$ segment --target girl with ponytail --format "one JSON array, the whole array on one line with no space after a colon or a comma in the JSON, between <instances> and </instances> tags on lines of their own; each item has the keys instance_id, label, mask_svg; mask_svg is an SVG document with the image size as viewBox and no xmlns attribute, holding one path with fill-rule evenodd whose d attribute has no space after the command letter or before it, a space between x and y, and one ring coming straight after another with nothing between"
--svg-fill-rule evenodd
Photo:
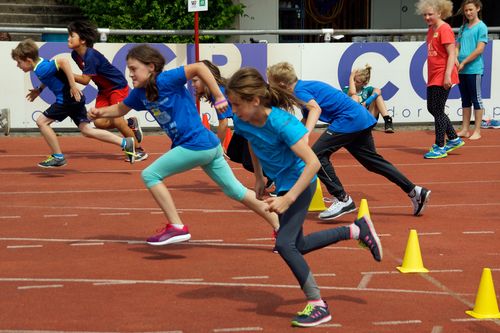
<instances>
[{"instance_id":1,"label":"girl with ponytail","mask_svg":"<svg viewBox=\"0 0 500 333\"><path fill-rule=\"evenodd\" d=\"M147 239L149 245L163 245L185 241L191 238L188 228L181 220L169 191L163 181L167 177L200 167L214 180L227 196L242 203L265 219L274 229L278 229L278 218L276 214L266 211L267 205L257 199L254 192L246 188L238 181L224 158L219 139L211 131L204 127L191 95L185 86L188 80L196 76L203 80L214 98L214 106L219 113L227 110L228 104L209 69L202 63L195 63L164 71L165 60L158 50L146 44L133 47L127 55L127 65L134 88L126 99L121 103L103 108L91 108L88 115L93 119L115 117L124 115L132 109L139 110L147 110L155 119L172 141L172 148L141 172L142 180L162 210L167 220L166 226L158 234Z\"/></svg>"}]
</instances>

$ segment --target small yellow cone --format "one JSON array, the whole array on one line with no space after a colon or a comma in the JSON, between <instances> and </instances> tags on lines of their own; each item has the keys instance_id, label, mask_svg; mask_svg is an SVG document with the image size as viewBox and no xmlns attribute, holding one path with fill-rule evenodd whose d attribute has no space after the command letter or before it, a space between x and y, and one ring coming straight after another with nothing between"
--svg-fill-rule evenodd
<instances>
[{"instance_id":1,"label":"small yellow cone","mask_svg":"<svg viewBox=\"0 0 500 333\"><path fill-rule=\"evenodd\" d=\"M324 202L323 198L323 194L320 181L318 177L317 179L317 184L315 192L310 204L308 211L323 211L327 209Z\"/></svg>"},{"instance_id":2,"label":"small yellow cone","mask_svg":"<svg viewBox=\"0 0 500 333\"><path fill-rule=\"evenodd\" d=\"M425 273L429 272L423 265L418 238L416 230L412 229L410 232L405 253L402 265L396 268L402 273Z\"/></svg>"},{"instance_id":3,"label":"small yellow cone","mask_svg":"<svg viewBox=\"0 0 500 333\"><path fill-rule=\"evenodd\" d=\"M361 199L360 205L358 211L357 219L359 219L366 215L371 219L368 207L368 204L366 199Z\"/></svg>"},{"instance_id":4,"label":"small yellow cone","mask_svg":"<svg viewBox=\"0 0 500 333\"><path fill-rule=\"evenodd\" d=\"M464 311L469 315L478 319L500 319L500 314L497 302L491 271L489 268L484 268L482 274L473 310Z\"/></svg>"}]
</instances>

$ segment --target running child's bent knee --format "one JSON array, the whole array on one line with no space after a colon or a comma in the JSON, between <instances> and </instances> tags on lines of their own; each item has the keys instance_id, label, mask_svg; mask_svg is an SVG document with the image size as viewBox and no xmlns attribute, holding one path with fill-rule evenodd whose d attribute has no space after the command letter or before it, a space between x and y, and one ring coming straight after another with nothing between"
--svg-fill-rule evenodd
<instances>
[{"instance_id":1,"label":"running child's bent knee","mask_svg":"<svg viewBox=\"0 0 500 333\"><path fill-rule=\"evenodd\" d=\"M148 167L141 172L141 176L144 183L148 189L162 182L162 177L155 172L152 168Z\"/></svg>"}]
</instances>

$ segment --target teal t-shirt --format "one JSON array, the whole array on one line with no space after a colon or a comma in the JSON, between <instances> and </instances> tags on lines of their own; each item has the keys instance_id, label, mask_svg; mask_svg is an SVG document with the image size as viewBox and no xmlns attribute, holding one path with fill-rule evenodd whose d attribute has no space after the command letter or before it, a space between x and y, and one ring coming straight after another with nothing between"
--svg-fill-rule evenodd
<instances>
[{"instance_id":1,"label":"teal t-shirt","mask_svg":"<svg viewBox=\"0 0 500 333\"><path fill-rule=\"evenodd\" d=\"M360 103L364 103L373 93L374 89L374 87L370 86L364 86L361 90L361 91L357 93L357 97L358 95L360 98ZM348 94L349 88L349 86L345 86L342 91L346 94Z\"/></svg>"},{"instance_id":2,"label":"teal t-shirt","mask_svg":"<svg viewBox=\"0 0 500 333\"><path fill-rule=\"evenodd\" d=\"M481 21L471 27L466 24L461 27L458 35L457 42L460 46L458 57L460 63L476 49L479 42L487 44L488 40L488 30L486 25ZM460 74L483 74L484 70L484 64L482 54L477 57L473 61L466 64Z\"/></svg>"}]
</instances>

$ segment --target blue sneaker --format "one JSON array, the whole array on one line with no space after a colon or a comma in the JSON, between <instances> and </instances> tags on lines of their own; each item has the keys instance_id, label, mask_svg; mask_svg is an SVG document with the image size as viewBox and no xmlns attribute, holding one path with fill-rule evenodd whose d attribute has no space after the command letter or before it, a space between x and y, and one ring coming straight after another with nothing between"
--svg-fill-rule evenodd
<instances>
[{"instance_id":1,"label":"blue sneaker","mask_svg":"<svg viewBox=\"0 0 500 333\"><path fill-rule=\"evenodd\" d=\"M425 159L434 159L443 158L447 157L447 153L446 146L441 148L435 144L433 144L429 152L427 152L424 156Z\"/></svg>"},{"instance_id":2,"label":"blue sneaker","mask_svg":"<svg viewBox=\"0 0 500 333\"><path fill-rule=\"evenodd\" d=\"M496 119L491 119L489 122L489 128L493 128L496 129L500 128L500 121Z\"/></svg>"},{"instance_id":3,"label":"blue sneaker","mask_svg":"<svg viewBox=\"0 0 500 333\"><path fill-rule=\"evenodd\" d=\"M452 151L463 146L465 143L461 138L457 137L456 139L451 140L447 140L445 147L444 147L447 153Z\"/></svg>"},{"instance_id":4,"label":"blue sneaker","mask_svg":"<svg viewBox=\"0 0 500 333\"><path fill-rule=\"evenodd\" d=\"M331 320L331 316L328 309L328 304L324 307L320 306L315 306L311 304L307 304L305 308L302 312L298 312L296 317L292 320L291 325L298 327L312 327L327 322Z\"/></svg>"}]
</instances>

